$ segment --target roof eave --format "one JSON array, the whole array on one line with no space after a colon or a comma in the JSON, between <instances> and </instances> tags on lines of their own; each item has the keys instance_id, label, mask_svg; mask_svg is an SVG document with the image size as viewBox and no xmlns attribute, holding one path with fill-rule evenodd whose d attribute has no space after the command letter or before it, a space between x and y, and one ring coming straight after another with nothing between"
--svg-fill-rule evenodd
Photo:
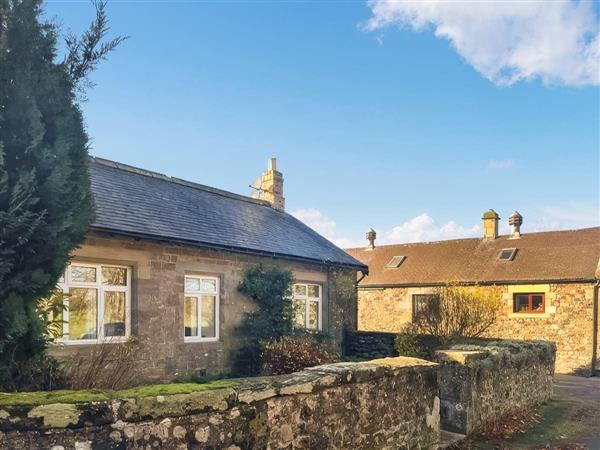
<instances>
[{"instance_id":1,"label":"roof eave","mask_svg":"<svg viewBox=\"0 0 600 450\"><path fill-rule=\"evenodd\" d=\"M441 287L449 284L470 285L483 285L487 286L494 285L508 285L531 284L546 284L557 283L561 284L570 283L594 283L598 281L598 278L585 278L577 278L533 279L511 280L477 281L449 281L443 282L443 281L423 283L423 282L402 283L370 284L359 284L358 288L363 289L407 288L422 287Z\"/></svg>"},{"instance_id":2,"label":"roof eave","mask_svg":"<svg viewBox=\"0 0 600 450\"><path fill-rule=\"evenodd\" d=\"M176 245L180 245L226 251L255 256L271 257L277 259L291 260L301 262L324 265L331 265L339 267L345 267L368 272L368 266L361 264L355 264L315 259L254 249L223 245L163 236L119 230L92 225L89 229L92 233L136 239L157 243L166 243Z\"/></svg>"}]
</instances>

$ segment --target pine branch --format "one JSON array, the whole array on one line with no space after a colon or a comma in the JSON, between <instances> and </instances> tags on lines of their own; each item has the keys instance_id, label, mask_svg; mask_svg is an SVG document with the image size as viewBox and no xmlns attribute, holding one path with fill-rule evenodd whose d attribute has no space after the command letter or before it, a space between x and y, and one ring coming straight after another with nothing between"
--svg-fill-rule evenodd
<instances>
[{"instance_id":1,"label":"pine branch","mask_svg":"<svg viewBox=\"0 0 600 450\"><path fill-rule=\"evenodd\" d=\"M124 41L130 36L120 36L108 41L102 42L110 30L109 23L105 8L107 4L107 0L91 0L96 10L96 17L92 22L87 30L79 37L71 33L64 37L68 52L64 62L66 65L72 81L77 84L83 81L89 85L93 85L88 79L90 74L96 67L100 61L106 59L107 55L114 50Z\"/></svg>"}]
</instances>

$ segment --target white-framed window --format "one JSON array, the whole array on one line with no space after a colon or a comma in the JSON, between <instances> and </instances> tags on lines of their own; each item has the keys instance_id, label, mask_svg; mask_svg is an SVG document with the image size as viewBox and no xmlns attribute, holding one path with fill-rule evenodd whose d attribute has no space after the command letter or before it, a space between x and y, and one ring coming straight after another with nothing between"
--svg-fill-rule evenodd
<instances>
[{"instance_id":1,"label":"white-framed window","mask_svg":"<svg viewBox=\"0 0 600 450\"><path fill-rule=\"evenodd\" d=\"M293 285L294 321L298 326L313 330L322 330L322 286L318 284L306 283L298 283Z\"/></svg>"},{"instance_id":2,"label":"white-framed window","mask_svg":"<svg viewBox=\"0 0 600 450\"><path fill-rule=\"evenodd\" d=\"M184 342L217 341L219 338L219 280L217 277L186 275L185 280L184 311Z\"/></svg>"},{"instance_id":3,"label":"white-framed window","mask_svg":"<svg viewBox=\"0 0 600 450\"><path fill-rule=\"evenodd\" d=\"M58 341L70 344L78 344L95 343L107 339L113 341L126 340L130 335L131 291L131 267L112 264L96 264L72 262L66 269L57 286L57 295L62 295L64 307L63 314L63 337Z\"/></svg>"}]
</instances>

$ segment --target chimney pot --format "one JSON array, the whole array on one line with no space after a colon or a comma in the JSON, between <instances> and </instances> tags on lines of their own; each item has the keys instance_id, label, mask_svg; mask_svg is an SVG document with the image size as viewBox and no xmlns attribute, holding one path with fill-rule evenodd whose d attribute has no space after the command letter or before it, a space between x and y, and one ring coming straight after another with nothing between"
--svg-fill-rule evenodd
<instances>
[{"instance_id":1,"label":"chimney pot","mask_svg":"<svg viewBox=\"0 0 600 450\"><path fill-rule=\"evenodd\" d=\"M484 239L488 239L493 240L498 237L498 224L500 217L493 209L489 209L489 210L485 212L482 218L483 219L483 223Z\"/></svg>"},{"instance_id":2,"label":"chimney pot","mask_svg":"<svg viewBox=\"0 0 600 450\"><path fill-rule=\"evenodd\" d=\"M376 231L372 228L371 228L367 231L366 235L366 239L367 239L369 243L367 248L368 250L372 250L376 247L374 243L376 238Z\"/></svg>"},{"instance_id":3,"label":"chimney pot","mask_svg":"<svg viewBox=\"0 0 600 450\"><path fill-rule=\"evenodd\" d=\"M271 171L275 171L277 170L276 163L276 159L277 158L273 157L269 159L268 164L268 170Z\"/></svg>"},{"instance_id":4,"label":"chimney pot","mask_svg":"<svg viewBox=\"0 0 600 450\"><path fill-rule=\"evenodd\" d=\"M509 224L512 228L510 239L517 239L521 237L520 228L523 222L523 218L521 214L517 211L515 211L509 218L508 222Z\"/></svg>"}]
</instances>

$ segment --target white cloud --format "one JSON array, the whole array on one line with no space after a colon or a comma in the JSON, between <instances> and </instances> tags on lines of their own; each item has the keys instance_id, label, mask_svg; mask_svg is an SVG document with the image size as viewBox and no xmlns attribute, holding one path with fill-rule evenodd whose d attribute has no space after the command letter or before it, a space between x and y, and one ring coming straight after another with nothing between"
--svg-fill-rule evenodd
<instances>
[{"instance_id":1,"label":"white cloud","mask_svg":"<svg viewBox=\"0 0 600 450\"><path fill-rule=\"evenodd\" d=\"M435 0L429 1L399 1L369 0L368 4L373 14L366 24L365 29L372 31L395 25L400 27L407 26L419 31L431 28L437 37L449 40L456 51L483 76L498 85L510 85L518 81L539 78L546 84L560 84L578 86L600 84L600 43L598 17L593 1L486 1L468 2Z\"/></svg>"},{"instance_id":2,"label":"white cloud","mask_svg":"<svg viewBox=\"0 0 600 450\"><path fill-rule=\"evenodd\" d=\"M299 209L291 212L291 214L311 228L341 248L355 247L363 244L360 242L344 237L338 235L337 227L335 221L324 214L320 211L314 208L309 208L305 209Z\"/></svg>"},{"instance_id":3,"label":"white cloud","mask_svg":"<svg viewBox=\"0 0 600 450\"><path fill-rule=\"evenodd\" d=\"M381 244L404 243L430 241L442 240L460 238L475 237L481 235L481 228L478 224L471 227L463 227L452 220L438 227L433 219L428 213L423 213L399 225L395 226L390 230L385 230L378 233L378 240Z\"/></svg>"},{"instance_id":4,"label":"white cloud","mask_svg":"<svg viewBox=\"0 0 600 450\"><path fill-rule=\"evenodd\" d=\"M514 162L513 160L509 160L501 161L490 160L488 164L488 169L491 170L501 170L510 168L514 166Z\"/></svg>"},{"instance_id":5,"label":"white cloud","mask_svg":"<svg viewBox=\"0 0 600 450\"><path fill-rule=\"evenodd\" d=\"M471 226L463 226L452 220L438 226L430 214L422 213L389 229L375 228L377 232L377 245L420 242L477 237L481 237L483 233L480 220L473 220ZM522 233L567 229L575 229L600 225L600 213L598 205L591 203L583 203L572 202L556 205L541 206L538 210L525 211ZM335 221L318 210L313 208L296 210L292 212L294 216L341 248L362 247L366 245L366 240L363 235L352 238L341 235ZM500 234L509 234L511 230L507 222L512 211L505 211L498 227ZM365 224L365 233L369 226L374 224Z\"/></svg>"},{"instance_id":6,"label":"white cloud","mask_svg":"<svg viewBox=\"0 0 600 450\"><path fill-rule=\"evenodd\" d=\"M481 227L477 225L470 227L463 227L452 220L440 226L436 225L432 217L426 212L388 230L378 230L377 243L382 244L402 243L426 241L451 239L456 238L474 237L481 234ZM296 210L292 212L294 216L319 233L342 248L359 247L365 245L365 239L354 239L339 235L335 221L316 209L310 208Z\"/></svg>"}]
</instances>

